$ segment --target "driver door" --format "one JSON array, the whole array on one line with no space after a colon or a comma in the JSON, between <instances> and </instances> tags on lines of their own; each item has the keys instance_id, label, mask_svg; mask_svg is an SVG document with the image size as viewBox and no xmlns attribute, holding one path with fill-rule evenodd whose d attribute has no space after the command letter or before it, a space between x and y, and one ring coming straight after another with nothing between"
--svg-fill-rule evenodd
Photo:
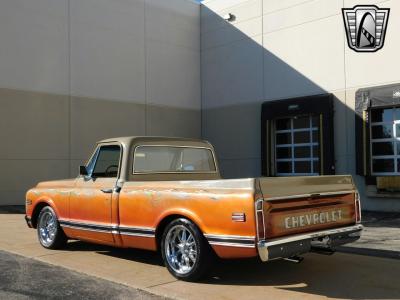
<instances>
[{"instance_id":1,"label":"driver door","mask_svg":"<svg viewBox=\"0 0 400 300\"><path fill-rule=\"evenodd\" d=\"M100 144L86 167L88 175L77 177L75 188L70 198L70 215L69 226L75 237L80 239L109 244L114 244L111 225L112 218L111 214L112 204L112 198L117 196L114 192L120 168L121 154L121 146L118 144Z\"/></svg>"}]
</instances>

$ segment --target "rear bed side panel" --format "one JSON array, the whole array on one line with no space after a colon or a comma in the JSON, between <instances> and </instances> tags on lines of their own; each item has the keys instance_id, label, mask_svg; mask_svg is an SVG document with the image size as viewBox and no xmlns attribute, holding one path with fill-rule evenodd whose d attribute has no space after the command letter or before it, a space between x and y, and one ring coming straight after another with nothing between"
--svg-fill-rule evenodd
<instances>
[{"instance_id":1,"label":"rear bed side panel","mask_svg":"<svg viewBox=\"0 0 400 300\"><path fill-rule=\"evenodd\" d=\"M119 201L121 227L152 230L153 235L149 234L148 239L155 239L155 234L160 223L169 216L174 215L183 216L193 221L200 229L219 256L226 258L256 256L254 205L254 179L245 179L243 180L213 180L191 181L135 182L126 182L121 191ZM121 234L124 245L128 247L137 247L149 249L147 244L139 240L137 235L127 235ZM232 220L232 213L244 213L246 217L245 222L236 222Z\"/></svg>"}]
</instances>

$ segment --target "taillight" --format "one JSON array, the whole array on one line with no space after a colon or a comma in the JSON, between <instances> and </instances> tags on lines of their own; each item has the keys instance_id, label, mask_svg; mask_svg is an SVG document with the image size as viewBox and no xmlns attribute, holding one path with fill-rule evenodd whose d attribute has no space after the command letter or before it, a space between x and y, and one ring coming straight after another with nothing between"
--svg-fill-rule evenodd
<instances>
[{"instance_id":1,"label":"taillight","mask_svg":"<svg viewBox=\"0 0 400 300\"><path fill-rule=\"evenodd\" d=\"M264 214L263 208L264 200L262 199L258 199L255 204L257 229L257 234L258 240L262 240L265 239L265 233Z\"/></svg>"},{"instance_id":2,"label":"taillight","mask_svg":"<svg viewBox=\"0 0 400 300\"><path fill-rule=\"evenodd\" d=\"M361 221L361 211L360 196L358 192L356 192L355 195L355 211L356 223L360 223Z\"/></svg>"}]
</instances>

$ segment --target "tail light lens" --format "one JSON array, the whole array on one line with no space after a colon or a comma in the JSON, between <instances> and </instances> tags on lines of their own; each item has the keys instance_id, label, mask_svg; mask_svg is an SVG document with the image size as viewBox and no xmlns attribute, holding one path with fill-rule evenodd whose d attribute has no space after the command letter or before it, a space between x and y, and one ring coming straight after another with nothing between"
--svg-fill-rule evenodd
<instances>
[{"instance_id":1,"label":"tail light lens","mask_svg":"<svg viewBox=\"0 0 400 300\"><path fill-rule=\"evenodd\" d=\"M355 195L355 210L356 222L359 223L361 222L361 211L360 196L358 192L356 192Z\"/></svg>"},{"instance_id":2,"label":"tail light lens","mask_svg":"<svg viewBox=\"0 0 400 300\"><path fill-rule=\"evenodd\" d=\"M263 199L258 199L260 200L257 200L255 205L256 211L257 232L257 234L258 240L262 240L265 239L265 232L264 213L263 206L264 202Z\"/></svg>"}]
</instances>

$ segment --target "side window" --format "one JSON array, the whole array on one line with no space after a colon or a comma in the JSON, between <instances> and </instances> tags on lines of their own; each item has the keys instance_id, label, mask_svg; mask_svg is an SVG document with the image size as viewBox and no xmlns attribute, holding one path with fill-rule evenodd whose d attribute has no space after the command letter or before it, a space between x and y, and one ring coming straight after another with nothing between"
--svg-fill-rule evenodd
<instances>
[{"instance_id":1,"label":"side window","mask_svg":"<svg viewBox=\"0 0 400 300\"><path fill-rule=\"evenodd\" d=\"M117 177L118 175L120 159L121 150L120 146L114 145L110 145L108 146L101 146L98 151L96 160L93 169L92 173L92 177L97 177L110 178Z\"/></svg>"}]
</instances>

